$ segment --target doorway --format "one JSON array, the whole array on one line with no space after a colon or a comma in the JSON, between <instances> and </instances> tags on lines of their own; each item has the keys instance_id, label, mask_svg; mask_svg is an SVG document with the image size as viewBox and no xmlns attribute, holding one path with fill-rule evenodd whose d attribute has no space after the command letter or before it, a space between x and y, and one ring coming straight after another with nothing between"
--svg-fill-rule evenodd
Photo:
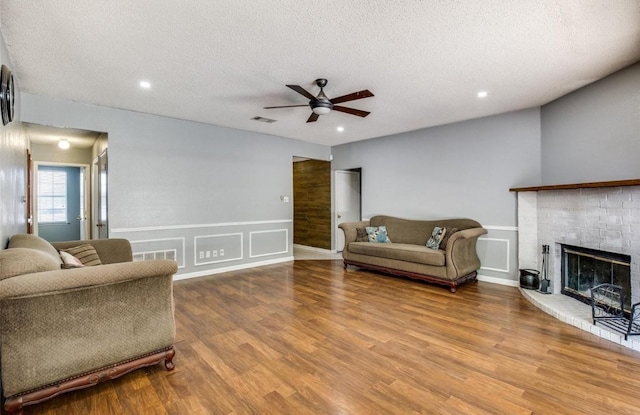
<instances>
[{"instance_id":1,"label":"doorway","mask_svg":"<svg viewBox=\"0 0 640 415\"><path fill-rule=\"evenodd\" d=\"M336 251L340 252L344 250L345 241L343 232L338 226L340 223L347 222L361 221L361 169L354 169L352 170L335 170L335 226L334 230L336 245Z\"/></svg>"},{"instance_id":2,"label":"doorway","mask_svg":"<svg viewBox=\"0 0 640 415\"><path fill-rule=\"evenodd\" d=\"M30 149L27 161L30 171L26 182L32 186L29 192L27 212L33 212L32 216L27 216L27 221L33 224L32 229L34 234L50 239L67 240L72 236L59 231L68 224L70 228L74 221L79 223L79 235L74 229L73 234L74 239L92 239L108 237L107 205L107 159L108 133L102 132L49 126L24 122L23 126L30 143ZM66 172L65 180L69 179L69 185L79 181L78 186L73 185L72 190L61 192L61 187L49 195L47 202L43 194L41 202L44 212L40 212L42 220L38 217L38 169L46 169L45 165L57 168L68 167L77 168ZM79 194L81 201L79 211L70 211L63 213L63 209L71 208L77 205L76 202L62 202L67 196L71 197L74 193ZM62 180L62 174L59 170L57 173L47 173L50 180ZM79 179L75 180L77 169L79 168ZM45 203L49 203L51 209L45 209ZM63 226L63 218L67 221Z\"/></svg>"},{"instance_id":3,"label":"doorway","mask_svg":"<svg viewBox=\"0 0 640 415\"><path fill-rule=\"evenodd\" d=\"M87 227L86 212L88 205L88 184L86 180L87 165L72 165L36 163L34 184L35 220L34 226L37 235L50 242L65 241L85 239L87 234Z\"/></svg>"},{"instance_id":4,"label":"doorway","mask_svg":"<svg viewBox=\"0 0 640 415\"><path fill-rule=\"evenodd\" d=\"M293 239L294 245L324 250L331 250L332 239L331 210L331 165L329 161L293 157Z\"/></svg>"},{"instance_id":5,"label":"doorway","mask_svg":"<svg viewBox=\"0 0 640 415\"><path fill-rule=\"evenodd\" d=\"M108 239L108 191L108 159L106 148L93 162L93 187L95 190L93 193L93 198L92 231L92 239Z\"/></svg>"}]
</instances>

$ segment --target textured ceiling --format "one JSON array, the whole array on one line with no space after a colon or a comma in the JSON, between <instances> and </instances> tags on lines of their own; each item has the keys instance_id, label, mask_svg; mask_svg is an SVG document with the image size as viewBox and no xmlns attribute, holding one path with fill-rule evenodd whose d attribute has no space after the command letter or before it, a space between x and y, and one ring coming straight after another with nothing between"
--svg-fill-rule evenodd
<instances>
[{"instance_id":1,"label":"textured ceiling","mask_svg":"<svg viewBox=\"0 0 640 415\"><path fill-rule=\"evenodd\" d=\"M488 0L466 1L372 0L279 1L77 0L19 1L2 0L0 27L7 45L14 75L22 91L30 93L201 122L330 145L382 136L545 104L576 89L640 60L640 0ZM342 104L371 112L367 119L333 111L313 123L304 123L311 113L309 107L263 110L264 106L305 104L309 101L284 85L297 83L316 96L315 78L329 79L325 92L331 98L367 88L376 96ZM269 124L250 120L257 115L278 120ZM145 91L137 83L147 79L153 86ZM479 100L475 95L484 89L489 97Z\"/></svg>"}]
</instances>

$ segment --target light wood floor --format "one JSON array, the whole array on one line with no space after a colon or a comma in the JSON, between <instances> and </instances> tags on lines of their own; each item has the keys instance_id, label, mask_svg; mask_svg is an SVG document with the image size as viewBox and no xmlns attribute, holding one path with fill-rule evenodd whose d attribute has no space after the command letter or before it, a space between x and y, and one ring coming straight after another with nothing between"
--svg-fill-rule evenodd
<instances>
[{"instance_id":1,"label":"light wood floor","mask_svg":"<svg viewBox=\"0 0 640 415\"><path fill-rule=\"evenodd\" d=\"M480 282L463 285L454 295L444 287L353 269L343 271L341 261L298 261L175 283L177 338L176 370L167 373L161 365L131 373L115 381L65 395L25 410L25 414L85 415L90 414L340 414L640 414L640 355L549 317L522 298L517 289Z\"/></svg>"}]
</instances>

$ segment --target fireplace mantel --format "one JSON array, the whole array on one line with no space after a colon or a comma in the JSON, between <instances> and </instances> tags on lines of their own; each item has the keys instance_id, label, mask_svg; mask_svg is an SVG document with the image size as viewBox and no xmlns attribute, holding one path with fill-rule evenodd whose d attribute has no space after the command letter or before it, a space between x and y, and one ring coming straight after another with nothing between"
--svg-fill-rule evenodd
<instances>
[{"instance_id":1,"label":"fireplace mantel","mask_svg":"<svg viewBox=\"0 0 640 415\"><path fill-rule=\"evenodd\" d=\"M607 181L599 182L593 182L569 184L549 185L525 187L520 187L510 188L509 191L518 192L543 191L546 190L562 190L571 189L592 188L614 187L627 186L640 186L640 179L630 179L628 180Z\"/></svg>"}]
</instances>

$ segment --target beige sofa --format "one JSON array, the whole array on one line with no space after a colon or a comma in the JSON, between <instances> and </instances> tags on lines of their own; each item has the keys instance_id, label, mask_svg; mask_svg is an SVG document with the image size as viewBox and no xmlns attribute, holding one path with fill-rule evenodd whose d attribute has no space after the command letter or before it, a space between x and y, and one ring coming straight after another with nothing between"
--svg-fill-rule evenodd
<instances>
[{"instance_id":1,"label":"beige sofa","mask_svg":"<svg viewBox=\"0 0 640 415\"><path fill-rule=\"evenodd\" d=\"M8 248L0 252L0 346L2 393L5 400L5 409L11 413L21 413L23 406L40 402L64 392L94 385L102 381L115 378L138 368L163 362L168 370L173 369L175 326L173 311L172 276L177 270L175 261L163 260L133 262L130 243L123 239L80 241L51 244L40 238L30 235L14 235L9 242ZM58 249L70 248L87 243L93 247L102 265L63 269Z\"/></svg>"},{"instance_id":2,"label":"beige sofa","mask_svg":"<svg viewBox=\"0 0 640 415\"><path fill-rule=\"evenodd\" d=\"M448 285L451 292L455 292L458 285L467 280L475 280L480 266L480 261L476 251L477 238L488 232L478 222L470 219L411 220L379 215L372 217L369 221L351 222L339 224L345 235L345 246L342 253L345 269L351 265L440 284ZM358 228L374 227L385 226L391 243L377 243L357 241ZM426 244L436 226L445 228L449 231L456 229L438 249L427 248Z\"/></svg>"}]
</instances>

